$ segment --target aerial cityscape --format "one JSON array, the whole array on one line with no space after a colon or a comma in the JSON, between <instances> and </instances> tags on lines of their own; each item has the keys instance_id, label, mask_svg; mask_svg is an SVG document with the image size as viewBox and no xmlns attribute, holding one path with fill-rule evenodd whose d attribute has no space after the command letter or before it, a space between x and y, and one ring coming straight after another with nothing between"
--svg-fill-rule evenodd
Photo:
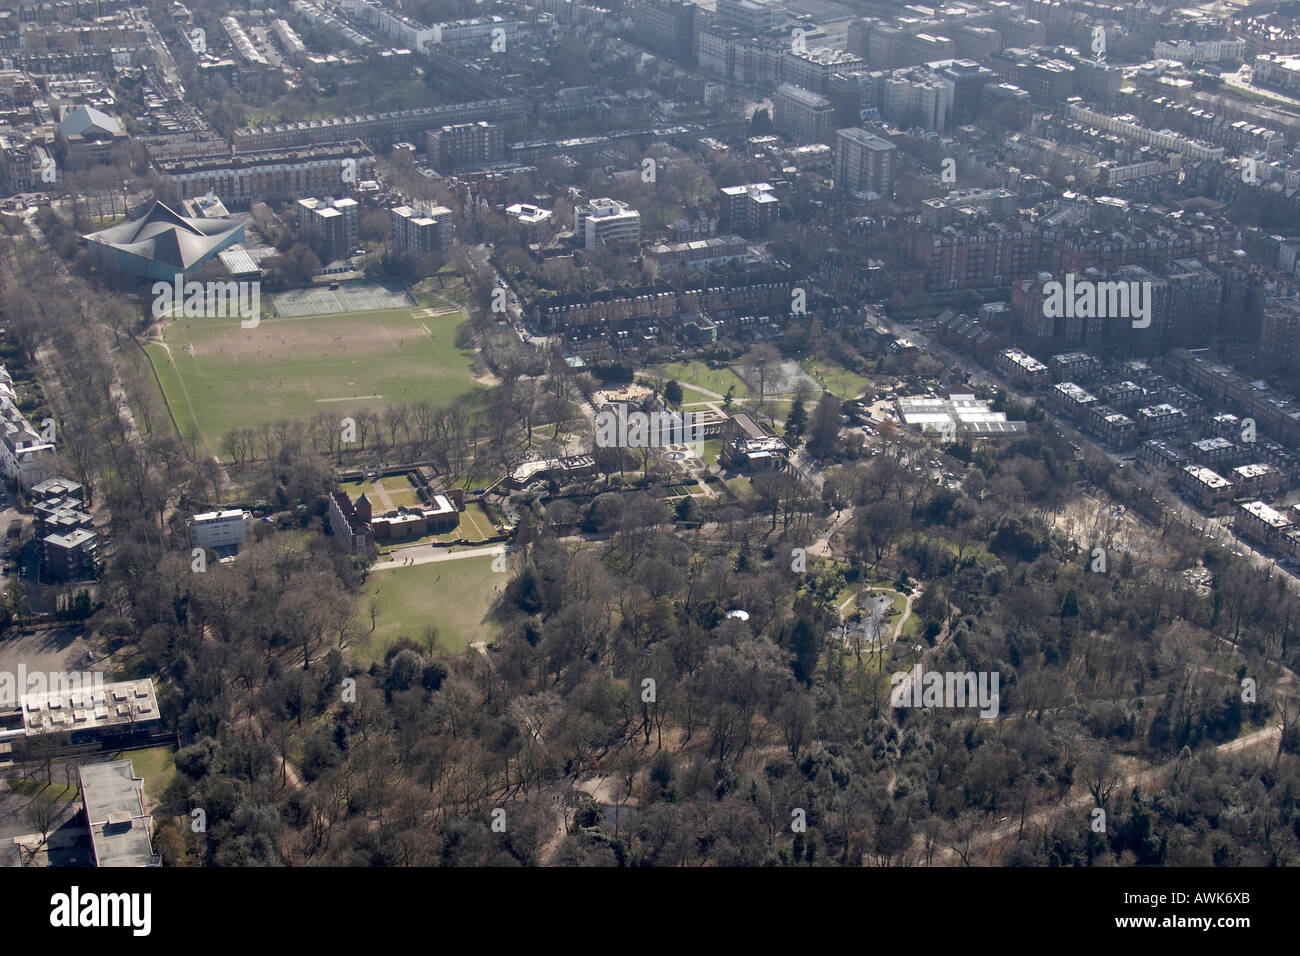
<instances>
[{"instance_id":1,"label":"aerial cityscape","mask_svg":"<svg viewBox=\"0 0 1300 956\"><path fill-rule=\"evenodd\" d=\"M0 9L0 728L0 868L43 869L309 867L1251 868L1300 866L1300 1L1032 0L123 0L12 0ZM50 924L85 927L97 904L65 879ZM1209 910L1217 926L1250 926L1245 905Z\"/></svg>"}]
</instances>

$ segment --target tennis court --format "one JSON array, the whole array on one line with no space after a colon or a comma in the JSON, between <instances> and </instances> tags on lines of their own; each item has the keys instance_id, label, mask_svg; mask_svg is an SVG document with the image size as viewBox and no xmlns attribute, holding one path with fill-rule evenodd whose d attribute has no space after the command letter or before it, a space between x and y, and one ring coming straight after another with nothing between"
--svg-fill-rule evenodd
<instances>
[{"instance_id":1,"label":"tennis court","mask_svg":"<svg viewBox=\"0 0 1300 956\"><path fill-rule=\"evenodd\" d=\"M298 317L356 312L377 311L416 306L416 302L401 283L342 283L336 290L324 286L278 293L272 297L277 315L288 317Z\"/></svg>"}]
</instances>

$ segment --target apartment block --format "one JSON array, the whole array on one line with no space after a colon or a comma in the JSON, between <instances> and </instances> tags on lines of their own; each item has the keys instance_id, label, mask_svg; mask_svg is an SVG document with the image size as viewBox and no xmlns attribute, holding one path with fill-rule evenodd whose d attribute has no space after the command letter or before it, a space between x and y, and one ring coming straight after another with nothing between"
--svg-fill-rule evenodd
<instances>
[{"instance_id":1,"label":"apartment block","mask_svg":"<svg viewBox=\"0 0 1300 956\"><path fill-rule=\"evenodd\" d=\"M1278 469L1266 463L1252 463L1235 467L1230 473L1234 485L1238 487L1243 496L1254 497L1274 495L1282 488L1282 476Z\"/></svg>"},{"instance_id":2,"label":"apartment block","mask_svg":"<svg viewBox=\"0 0 1300 956\"><path fill-rule=\"evenodd\" d=\"M410 253L426 253L444 250L450 247L454 234L454 222L451 210L441 206L419 209L404 205L390 209L390 237L394 254L400 256Z\"/></svg>"},{"instance_id":3,"label":"apartment block","mask_svg":"<svg viewBox=\"0 0 1300 956\"><path fill-rule=\"evenodd\" d=\"M607 198L598 198L576 206L574 210L574 233L585 249L593 249L602 244L637 242L640 238L640 214L625 203Z\"/></svg>"},{"instance_id":4,"label":"apartment block","mask_svg":"<svg viewBox=\"0 0 1300 956\"><path fill-rule=\"evenodd\" d=\"M1154 47L1154 58L1159 59L1175 60L1186 64L1226 61L1245 59L1247 43L1244 38L1225 38L1200 40L1180 39L1171 41L1159 40Z\"/></svg>"},{"instance_id":5,"label":"apartment block","mask_svg":"<svg viewBox=\"0 0 1300 956\"><path fill-rule=\"evenodd\" d=\"M386 146L398 141L418 142L428 130L461 123L484 121L508 125L524 123L529 113L528 104L521 98L496 98L374 114L351 115L289 123L273 124L236 130L233 136L233 148L238 152L274 149L291 149L316 145L345 143L358 140L376 146Z\"/></svg>"},{"instance_id":6,"label":"apartment block","mask_svg":"<svg viewBox=\"0 0 1300 956\"><path fill-rule=\"evenodd\" d=\"M359 224L359 204L349 196L337 199L324 199L306 198L298 200L299 229L301 237L313 250L323 265L348 257L357 244Z\"/></svg>"},{"instance_id":7,"label":"apartment block","mask_svg":"<svg viewBox=\"0 0 1300 956\"><path fill-rule=\"evenodd\" d=\"M1159 439L1149 439L1140 443L1137 454L1137 464L1150 472L1159 468L1165 468L1177 471L1182 469L1184 465L1188 464L1188 456L1174 445Z\"/></svg>"},{"instance_id":8,"label":"apartment block","mask_svg":"<svg viewBox=\"0 0 1300 956\"><path fill-rule=\"evenodd\" d=\"M1074 382L1062 382L1052 386L1047 392L1047 403L1056 412L1069 416L1078 422L1085 422L1092 406L1098 404L1096 397Z\"/></svg>"},{"instance_id":9,"label":"apartment block","mask_svg":"<svg viewBox=\"0 0 1300 956\"><path fill-rule=\"evenodd\" d=\"M763 236L778 219L780 203L771 185L766 182L719 188L718 219L729 226L733 231L747 237Z\"/></svg>"},{"instance_id":10,"label":"apartment block","mask_svg":"<svg viewBox=\"0 0 1300 956\"><path fill-rule=\"evenodd\" d=\"M426 136L426 146L430 164L439 171L447 171L459 166L486 163L502 159L505 155L505 138L503 126L485 121L449 125L429 130Z\"/></svg>"},{"instance_id":11,"label":"apartment block","mask_svg":"<svg viewBox=\"0 0 1300 956\"><path fill-rule=\"evenodd\" d=\"M834 178L837 190L852 193L871 191L887 198L893 198L898 149L889 141L859 128L839 129L836 134L834 169Z\"/></svg>"},{"instance_id":12,"label":"apartment block","mask_svg":"<svg viewBox=\"0 0 1300 956\"><path fill-rule=\"evenodd\" d=\"M1072 352L1054 355L1049 358L1049 365L1053 373L1061 378L1076 381L1086 381L1096 376L1102 369L1102 365L1099 359L1087 352Z\"/></svg>"},{"instance_id":13,"label":"apartment block","mask_svg":"<svg viewBox=\"0 0 1300 956\"><path fill-rule=\"evenodd\" d=\"M787 50L783 65L783 77L786 82L823 96L828 93L832 74L862 66L863 60L853 54L828 48L817 48L798 51Z\"/></svg>"},{"instance_id":14,"label":"apartment block","mask_svg":"<svg viewBox=\"0 0 1300 956\"><path fill-rule=\"evenodd\" d=\"M191 539L194 546L211 549L238 547L242 546L254 522L251 512L246 509L227 509L218 511L195 514L192 519Z\"/></svg>"},{"instance_id":15,"label":"apartment block","mask_svg":"<svg viewBox=\"0 0 1300 956\"><path fill-rule=\"evenodd\" d=\"M1024 352L1014 349L1005 349L998 353L995 363L996 368L1002 376L1012 383L1032 387L1039 387L1049 384L1050 378L1048 366Z\"/></svg>"},{"instance_id":16,"label":"apartment block","mask_svg":"<svg viewBox=\"0 0 1300 956\"><path fill-rule=\"evenodd\" d=\"M1136 417L1143 435L1159 437L1180 434L1188 428L1187 416L1182 410L1167 403L1162 403L1156 405L1144 407L1137 410Z\"/></svg>"},{"instance_id":17,"label":"apartment block","mask_svg":"<svg viewBox=\"0 0 1300 956\"><path fill-rule=\"evenodd\" d=\"M835 134L834 126L835 110L828 98L794 85L782 83L773 94L773 125L778 132L801 143L833 143Z\"/></svg>"},{"instance_id":18,"label":"apartment block","mask_svg":"<svg viewBox=\"0 0 1300 956\"><path fill-rule=\"evenodd\" d=\"M1235 495L1235 486L1227 479L1207 467L1187 463L1177 472L1176 483L1185 492L1203 509L1212 511L1229 503Z\"/></svg>"},{"instance_id":19,"label":"apartment block","mask_svg":"<svg viewBox=\"0 0 1300 956\"><path fill-rule=\"evenodd\" d=\"M1235 464L1241 457L1243 453L1241 448L1229 439L1219 436L1214 436L1194 441L1189 445L1189 453L1193 459L1199 463L1217 467Z\"/></svg>"},{"instance_id":20,"label":"apartment block","mask_svg":"<svg viewBox=\"0 0 1300 956\"><path fill-rule=\"evenodd\" d=\"M1088 420L1084 426L1109 446L1117 450L1124 450L1133 445L1139 436L1136 422L1127 415L1099 402L1090 407Z\"/></svg>"},{"instance_id":21,"label":"apartment block","mask_svg":"<svg viewBox=\"0 0 1300 956\"><path fill-rule=\"evenodd\" d=\"M690 62L695 31L697 9L694 3L677 0L640 0L631 9L633 27L638 37L651 49Z\"/></svg>"},{"instance_id":22,"label":"apartment block","mask_svg":"<svg viewBox=\"0 0 1300 956\"><path fill-rule=\"evenodd\" d=\"M71 496L47 498L34 504L34 536L38 557L44 564L46 557L44 543L47 537L54 535L65 535L78 530L92 530L93 519L90 514L82 510L79 500Z\"/></svg>"},{"instance_id":23,"label":"apartment block","mask_svg":"<svg viewBox=\"0 0 1300 956\"><path fill-rule=\"evenodd\" d=\"M94 577L98 571L98 539L96 533L84 528L80 528L64 533L49 534L42 542L45 571L50 578L57 580L77 580Z\"/></svg>"},{"instance_id":24,"label":"apartment block","mask_svg":"<svg viewBox=\"0 0 1300 956\"><path fill-rule=\"evenodd\" d=\"M0 473L26 490L55 477L57 466L56 448L52 436L45 428L38 432L18 408L18 398L12 379L6 369L0 364Z\"/></svg>"},{"instance_id":25,"label":"apartment block","mask_svg":"<svg viewBox=\"0 0 1300 956\"><path fill-rule=\"evenodd\" d=\"M359 141L349 144L324 145L285 150L247 151L229 155L166 160L153 164L158 172L174 186L181 200L213 193L229 207L245 207L256 201L285 201L306 195L345 195L354 190L358 182L374 177L374 153Z\"/></svg>"},{"instance_id":26,"label":"apartment block","mask_svg":"<svg viewBox=\"0 0 1300 956\"><path fill-rule=\"evenodd\" d=\"M1290 519L1261 500L1239 503L1233 514L1233 523L1234 531L1244 538L1266 548L1273 548L1281 536L1294 528Z\"/></svg>"}]
</instances>

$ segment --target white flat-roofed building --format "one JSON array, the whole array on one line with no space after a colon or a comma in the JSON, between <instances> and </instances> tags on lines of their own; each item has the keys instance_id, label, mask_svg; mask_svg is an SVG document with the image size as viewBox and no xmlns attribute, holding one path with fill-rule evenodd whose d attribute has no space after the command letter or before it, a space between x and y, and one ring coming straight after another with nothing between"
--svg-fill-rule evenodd
<instances>
[{"instance_id":1,"label":"white flat-roofed building","mask_svg":"<svg viewBox=\"0 0 1300 956\"><path fill-rule=\"evenodd\" d=\"M216 549L226 547L239 547L243 542L254 521L250 511L243 509L231 509L198 514L193 516L193 543L198 547Z\"/></svg>"},{"instance_id":2,"label":"white flat-roofed building","mask_svg":"<svg viewBox=\"0 0 1300 956\"><path fill-rule=\"evenodd\" d=\"M123 733L160 720L159 708L153 681L147 678L137 681L83 684L22 695L20 702L25 736L31 736L89 731Z\"/></svg>"},{"instance_id":3,"label":"white flat-roofed building","mask_svg":"<svg viewBox=\"0 0 1300 956\"><path fill-rule=\"evenodd\" d=\"M153 818L145 809L143 778L135 776L131 760L123 759L102 763L84 763L77 769L87 827L89 831L96 867L128 867L161 866L161 856L154 853L151 838Z\"/></svg>"},{"instance_id":4,"label":"white flat-roofed building","mask_svg":"<svg viewBox=\"0 0 1300 956\"><path fill-rule=\"evenodd\" d=\"M535 480L551 478L567 481L596 474L595 458L588 455L577 455L556 459L532 460L521 463L507 475L507 481L515 487L523 487Z\"/></svg>"},{"instance_id":5,"label":"white flat-roofed building","mask_svg":"<svg viewBox=\"0 0 1300 956\"><path fill-rule=\"evenodd\" d=\"M1070 352L1051 356L1049 360L1050 366L1055 373L1066 379L1074 381L1083 381L1092 377L1101 370L1101 362L1094 356L1085 352Z\"/></svg>"},{"instance_id":6,"label":"white flat-roofed building","mask_svg":"<svg viewBox=\"0 0 1300 956\"><path fill-rule=\"evenodd\" d=\"M1035 386L1044 385L1049 381L1050 376L1048 366L1028 354L1016 349L1006 349L998 353L995 364L999 372L1010 381L1020 384Z\"/></svg>"},{"instance_id":7,"label":"white flat-roofed building","mask_svg":"<svg viewBox=\"0 0 1300 956\"><path fill-rule=\"evenodd\" d=\"M1240 535L1263 545L1272 545L1277 536L1292 529L1292 522L1287 516L1261 501L1239 503L1234 516L1234 527Z\"/></svg>"},{"instance_id":8,"label":"white flat-roofed building","mask_svg":"<svg viewBox=\"0 0 1300 956\"><path fill-rule=\"evenodd\" d=\"M1235 488L1231 482L1208 467L1188 463L1177 474L1177 481L1180 487L1195 499L1203 508L1212 509L1231 501L1234 496Z\"/></svg>"},{"instance_id":9,"label":"white flat-roofed building","mask_svg":"<svg viewBox=\"0 0 1300 956\"><path fill-rule=\"evenodd\" d=\"M641 232L641 217L638 211L630 208L627 204L610 198L598 198L574 208L574 232L586 249L594 249L600 244L634 242L639 240Z\"/></svg>"},{"instance_id":10,"label":"white flat-roofed building","mask_svg":"<svg viewBox=\"0 0 1300 956\"><path fill-rule=\"evenodd\" d=\"M1181 469L1187 462L1187 455L1179 449L1168 443L1157 439L1151 439L1141 443L1137 455L1137 461L1139 465L1149 470L1159 467L1165 467L1173 469Z\"/></svg>"},{"instance_id":11,"label":"white flat-roofed building","mask_svg":"<svg viewBox=\"0 0 1300 956\"><path fill-rule=\"evenodd\" d=\"M983 437L1021 433L1027 429L1025 423L1008 421L1004 413L992 411L987 403L969 394L952 394L947 399L929 396L898 399L896 403L900 421L924 433L937 433L941 435Z\"/></svg>"},{"instance_id":12,"label":"white flat-roofed building","mask_svg":"<svg viewBox=\"0 0 1300 956\"><path fill-rule=\"evenodd\" d=\"M1245 58L1247 43L1245 38L1230 38L1194 40L1180 38L1170 41L1160 40L1155 43L1154 54L1155 59L1173 60L1186 64L1227 60L1241 60Z\"/></svg>"},{"instance_id":13,"label":"white flat-roofed building","mask_svg":"<svg viewBox=\"0 0 1300 956\"><path fill-rule=\"evenodd\" d=\"M1089 407L1089 419L1088 423L1090 430L1109 445L1117 449L1123 449L1131 446L1137 439L1137 424L1128 416L1100 403L1095 403Z\"/></svg>"},{"instance_id":14,"label":"white flat-roofed building","mask_svg":"<svg viewBox=\"0 0 1300 956\"><path fill-rule=\"evenodd\" d=\"M1097 404L1097 398L1075 383L1071 382L1062 382L1053 386L1048 392L1049 404L1058 412L1080 419L1087 414L1089 406Z\"/></svg>"},{"instance_id":15,"label":"white flat-roofed building","mask_svg":"<svg viewBox=\"0 0 1300 956\"><path fill-rule=\"evenodd\" d=\"M1238 466L1232 470L1232 480L1240 489L1242 494L1254 496L1275 494L1281 488L1281 474L1278 469L1268 463L1251 463Z\"/></svg>"},{"instance_id":16,"label":"white flat-roofed building","mask_svg":"<svg viewBox=\"0 0 1300 956\"><path fill-rule=\"evenodd\" d=\"M1240 454L1240 450L1236 444L1226 438L1218 436L1214 436L1191 442L1191 457L1199 463L1213 465L1234 461Z\"/></svg>"},{"instance_id":17,"label":"white flat-roofed building","mask_svg":"<svg viewBox=\"0 0 1300 956\"><path fill-rule=\"evenodd\" d=\"M480 45L487 50L496 30L501 31L494 36L503 37L508 41L514 40L522 34L523 25L520 21L493 15L488 16L436 23L430 27L430 43L457 46Z\"/></svg>"},{"instance_id":18,"label":"white flat-roofed building","mask_svg":"<svg viewBox=\"0 0 1300 956\"><path fill-rule=\"evenodd\" d=\"M427 253L446 249L451 245L454 233L454 218L451 210L442 206L417 209L404 205L390 209L390 236L394 253L399 256L411 253Z\"/></svg>"},{"instance_id":19,"label":"white flat-roofed building","mask_svg":"<svg viewBox=\"0 0 1300 956\"><path fill-rule=\"evenodd\" d=\"M507 215L524 225L531 226L541 225L549 221L552 215L551 211L534 205L518 203L507 207L505 211Z\"/></svg>"},{"instance_id":20,"label":"white flat-roofed building","mask_svg":"<svg viewBox=\"0 0 1300 956\"><path fill-rule=\"evenodd\" d=\"M1144 407L1138 410L1137 418L1144 435L1166 435L1179 433L1187 428L1187 416L1182 410L1166 403Z\"/></svg>"}]
</instances>

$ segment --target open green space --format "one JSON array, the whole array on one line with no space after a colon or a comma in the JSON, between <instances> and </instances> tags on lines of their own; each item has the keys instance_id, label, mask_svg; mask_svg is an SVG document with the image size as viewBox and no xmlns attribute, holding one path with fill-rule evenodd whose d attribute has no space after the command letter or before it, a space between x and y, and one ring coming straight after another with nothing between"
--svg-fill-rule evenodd
<instances>
[{"instance_id":1,"label":"open green space","mask_svg":"<svg viewBox=\"0 0 1300 956\"><path fill-rule=\"evenodd\" d=\"M43 779L25 779L11 778L4 781L13 792L26 796L36 796L40 794L46 794L55 799L66 800L71 800L79 795L79 788L77 784L68 785L55 781L47 782Z\"/></svg>"},{"instance_id":2,"label":"open green space","mask_svg":"<svg viewBox=\"0 0 1300 956\"><path fill-rule=\"evenodd\" d=\"M352 480L341 483L341 488L354 499L364 492L371 503L372 513L377 515L401 507L412 507L422 504L417 491L404 475L382 476L378 481L366 481Z\"/></svg>"},{"instance_id":3,"label":"open green space","mask_svg":"<svg viewBox=\"0 0 1300 956\"><path fill-rule=\"evenodd\" d=\"M154 802L159 801L175 774L174 755L175 749L167 745L139 750L124 751L113 754L113 759L131 759L134 775L143 779L146 798Z\"/></svg>"},{"instance_id":4,"label":"open green space","mask_svg":"<svg viewBox=\"0 0 1300 956\"><path fill-rule=\"evenodd\" d=\"M863 389L871 384L869 377L851 371L836 363L814 360L801 363L803 369L825 389L845 400L856 399Z\"/></svg>"},{"instance_id":5,"label":"open green space","mask_svg":"<svg viewBox=\"0 0 1300 956\"><path fill-rule=\"evenodd\" d=\"M364 661L382 660L387 645L404 635L420 641L425 626L437 628L439 645L451 651L462 651L470 642L493 639L494 629L483 620L498 591L507 584L508 574L492 571L493 556L484 556L375 571L369 577L358 600L358 616L368 627L370 598L376 597L378 610L375 631L352 649Z\"/></svg>"},{"instance_id":6,"label":"open green space","mask_svg":"<svg viewBox=\"0 0 1300 956\"><path fill-rule=\"evenodd\" d=\"M462 539L472 542L480 542L497 534L495 526L481 504L476 501L468 504L461 515L460 530Z\"/></svg>"},{"instance_id":7,"label":"open green space","mask_svg":"<svg viewBox=\"0 0 1300 956\"><path fill-rule=\"evenodd\" d=\"M324 411L342 418L358 410L427 399L441 406L476 389L474 353L456 346L456 335L466 316L461 311L432 317L419 310L405 309L289 318L264 316L257 328L242 329L239 319L176 319L160 324L159 338L145 346L182 435L195 425L212 453L222 455L221 439L230 429L252 427L281 420L304 420Z\"/></svg>"},{"instance_id":8,"label":"open green space","mask_svg":"<svg viewBox=\"0 0 1300 956\"><path fill-rule=\"evenodd\" d=\"M731 478L725 480L725 484L734 492L739 499L744 500L752 499L756 497L752 484L749 478L742 475Z\"/></svg>"},{"instance_id":9,"label":"open green space","mask_svg":"<svg viewBox=\"0 0 1300 956\"><path fill-rule=\"evenodd\" d=\"M684 386L686 401L698 401L701 396L716 401L721 401L689 387L697 386L724 397L730 387L734 387L733 399L746 398L750 394L747 386L729 367L711 368L701 359L688 362L676 362L653 366L641 371L641 375L674 379Z\"/></svg>"}]
</instances>

